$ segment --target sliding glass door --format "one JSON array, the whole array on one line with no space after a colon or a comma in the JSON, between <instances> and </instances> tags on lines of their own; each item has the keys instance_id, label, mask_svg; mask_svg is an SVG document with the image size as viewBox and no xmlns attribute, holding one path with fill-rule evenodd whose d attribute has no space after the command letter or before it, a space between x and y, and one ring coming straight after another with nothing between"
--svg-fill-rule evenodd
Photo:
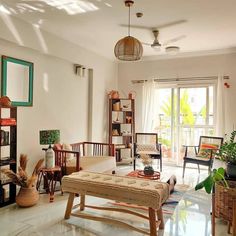
<instances>
[{"instance_id":1,"label":"sliding glass door","mask_svg":"<svg viewBox=\"0 0 236 236\"><path fill-rule=\"evenodd\" d=\"M198 144L200 134L201 135L214 135L214 127L215 88L214 84L194 85L179 85L163 87L157 89L157 99L156 103L157 107L157 113L154 130L158 133L159 141L162 143L163 157L167 160L181 165L184 152L182 145L189 145Z\"/></svg>"}]
</instances>

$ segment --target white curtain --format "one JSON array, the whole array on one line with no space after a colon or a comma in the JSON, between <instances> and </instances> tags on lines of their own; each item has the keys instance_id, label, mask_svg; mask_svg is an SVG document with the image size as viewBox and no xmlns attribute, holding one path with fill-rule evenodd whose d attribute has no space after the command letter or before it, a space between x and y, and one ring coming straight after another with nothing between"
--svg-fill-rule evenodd
<instances>
[{"instance_id":1,"label":"white curtain","mask_svg":"<svg viewBox=\"0 0 236 236\"><path fill-rule=\"evenodd\" d=\"M217 88L216 111L216 135L219 136L224 137L225 135L225 104L224 87L224 83L223 76L219 76L218 79L217 84Z\"/></svg>"},{"instance_id":2,"label":"white curtain","mask_svg":"<svg viewBox=\"0 0 236 236\"><path fill-rule=\"evenodd\" d=\"M143 88L142 107L142 132L153 132L155 117L157 113L157 109L156 98L157 94L156 89L156 82L153 81L155 80L149 80L144 83Z\"/></svg>"}]
</instances>

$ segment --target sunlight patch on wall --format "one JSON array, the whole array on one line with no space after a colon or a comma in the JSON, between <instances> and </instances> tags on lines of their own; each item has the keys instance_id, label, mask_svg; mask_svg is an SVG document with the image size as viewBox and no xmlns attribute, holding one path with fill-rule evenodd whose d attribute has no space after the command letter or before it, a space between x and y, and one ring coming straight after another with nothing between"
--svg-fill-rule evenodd
<instances>
[{"instance_id":1,"label":"sunlight patch on wall","mask_svg":"<svg viewBox=\"0 0 236 236\"><path fill-rule=\"evenodd\" d=\"M40 43L40 45L44 53L48 53L48 48L45 41L41 31L40 28L41 27L37 24L35 24L34 23L33 28L37 36Z\"/></svg>"},{"instance_id":2,"label":"sunlight patch on wall","mask_svg":"<svg viewBox=\"0 0 236 236\"><path fill-rule=\"evenodd\" d=\"M87 1L77 0L41 0L44 2L48 5L49 5L56 8L60 10L65 10L69 15L73 15L86 12L98 10L99 8L92 3Z\"/></svg>"},{"instance_id":3,"label":"sunlight patch on wall","mask_svg":"<svg viewBox=\"0 0 236 236\"><path fill-rule=\"evenodd\" d=\"M7 8L2 5L0 5L0 12L5 14L10 15L11 13Z\"/></svg>"},{"instance_id":4,"label":"sunlight patch on wall","mask_svg":"<svg viewBox=\"0 0 236 236\"><path fill-rule=\"evenodd\" d=\"M10 31L19 45L22 46L24 45L22 40L16 28L11 19L9 14L1 11L0 9L0 15L2 19L6 25L7 27Z\"/></svg>"},{"instance_id":5,"label":"sunlight patch on wall","mask_svg":"<svg viewBox=\"0 0 236 236\"><path fill-rule=\"evenodd\" d=\"M44 91L49 92L49 88L48 75L47 73L43 73L43 87Z\"/></svg>"}]
</instances>

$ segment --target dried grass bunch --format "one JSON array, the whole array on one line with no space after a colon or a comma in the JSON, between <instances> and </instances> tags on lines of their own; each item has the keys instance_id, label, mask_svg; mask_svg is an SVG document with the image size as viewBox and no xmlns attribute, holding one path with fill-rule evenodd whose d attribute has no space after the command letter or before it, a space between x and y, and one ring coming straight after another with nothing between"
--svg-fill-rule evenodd
<instances>
[{"instance_id":1,"label":"dried grass bunch","mask_svg":"<svg viewBox=\"0 0 236 236\"><path fill-rule=\"evenodd\" d=\"M29 177L26 171L26 168L28 160L27 155L23 154L21 154L20 157L20 165L18 168L18 173L14 173L12 170L6 169L1 170L5 175L11 179L14 184L27 188L34 187L36 183L37 176L40 170L40 168L44 160L45 159L40 159L37 163L35 167L31 176Z\"/></svg>"},{"instance_id":2,"label":"dried grass bunch","mask_svg":"<svg viewBox=\"0 0 236 236\"><path fill-rule=\"evenodd\" d=\"M142 161L143 165L147 166L148 165L152 165L152 157L151 159L150 155L146 154L141 154L140 157Z\"/></svg>"}]
</instances>

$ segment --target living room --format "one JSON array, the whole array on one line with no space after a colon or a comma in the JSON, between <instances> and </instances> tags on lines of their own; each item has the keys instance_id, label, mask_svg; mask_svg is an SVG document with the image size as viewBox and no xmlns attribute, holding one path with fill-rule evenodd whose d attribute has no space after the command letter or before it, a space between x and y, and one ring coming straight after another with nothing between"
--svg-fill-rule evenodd
<instances>
[{"instance_id":1,"label":"living room","mask_svg":"<svg viewBox=\"0 0 236 236\"><path fill-rule=\"evenodd\" d=\"M235 4L232 0L225 3L218 1L201 1L179 2L153 1L135 1L131 9L131 24L149 27L150 30L131 28L131 35L143 42L152 43L154 39L151 28L173 22L178 22L172 26L160 28L160 42L184 36L173 44L179 48L177 55L170 55L165 52L165 45L159 53L148 46L143 45L143 55L140 61L130 62L123 62L116 59L114 53L114 48L117 41L127 35L128 10L124 5L124 1L66 1L70 2L84 2L93 4L99 10L93 10L83 13L76 13L64 5L58 5L50 1L38 1L32 2L16 0L12 1L1 1L0 12L0 28L1 56L4 55L34 63L33 96L33 106L17 106L17 159L22 152L28 156L28 168L30 174L38 160L44 157L43 145L39 142L39 131L55 129L60 130L60 139L62 143L72 143L84 141L103 142L108 142L108 93L112 90L118 90L121 97L127 98L130 91L135 91L135 132L145 132L142 128L143 110L142 83L134 83L133 80L167 80L168 84L161 82L156 84L161 87L166 86L170 88L178 80L185 78L192 83L191 78L203 78L214 77L214 83L219 77L226 76L230 78L223 82L229 84L230 88L224 87L224 133L230 134L235 126L236 112L234 108L235 91L236 60L234 23L235 19L234 8ZM25 218L35 215L35 209L39 209L45 205L40 214L42 218L48 208L52 209L51 214L57 215L59 213L51 207L59 202L59 207L54 209L62 210L59 221L63 221L66 198L61 199L58 192L53 203L49 203L46 195L41 193L39 205L21 211ZM185 179L182 179L182 165L175 159L174 164L163 163L164 168L163 173L167 178L170 172L177 175L177 182L188 184L193 188L197 182L198 174L197 169L187 168ZM113 231L110 227L107 231L100 224L96 229L87 231L72 225L75 235L107 235ZM4 225L5 235L32 235L27 231L20 233L19 229L35 224L37 218L34 223L29 222L18 228ZM74 71L77 64L83 67L85 72L84 77ZM117 235L133 234L127 231L116 229ZM207 174L207 169L202 168L200 178L204 178ZM125 169L131 171L133 166L121 166L121 173ZM143 12L143 17L137 18L135 12ZM4 207L0 210L2 218L6 212ZM10 216L17 221L15 217L20 217L21 213ZM53 235L53 225L47 228ZM179 235L167 231L165 235ZM48 232L38 230L42 236ZM85 224L92 228L93 222ZM66 228L60 232L66 234ZM13 211L19 209L15 205ZM204 235L210 235L209 231Z\"/></svg>"}]
</instances>

